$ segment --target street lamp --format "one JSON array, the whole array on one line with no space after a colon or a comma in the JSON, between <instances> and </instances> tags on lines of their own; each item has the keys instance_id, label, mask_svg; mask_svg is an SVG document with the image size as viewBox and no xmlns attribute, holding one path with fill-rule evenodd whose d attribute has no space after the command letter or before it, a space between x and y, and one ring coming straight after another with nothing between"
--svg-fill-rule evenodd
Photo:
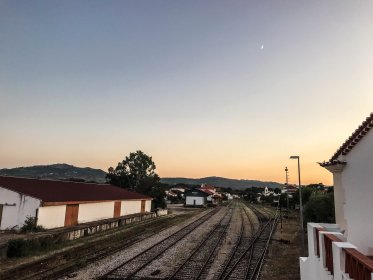
<instances>
[{"instance_id":1,"label":"street lamp","mask_svg":"<svg viewBox=\"0 0 373 280\"><path fill-rule=\"evenodd\" d=\"M301 232L301 245L302 251L301 253L303 257L304 255L305 250L304 245L304 236L303 219L303 214L302 197L301 187L300 170L300 160L299 156L290 156L290 159L297 159L298 163L298 173L299 191L299 196L300 210L300 214Z\"/></svg>"},{"instance_id":2,"label":"street lamp","mask_svg":"<svg viewBox=\"0 0 373 280\"><path fill-rule=\"evenodd\" d=\"M287 209L287 218L289 218L289 196L288 189L286 189L286 193ZM288 188L288 169L289 168L285 167L286 179L285 187Z\"/></svg>"}]
</instances>

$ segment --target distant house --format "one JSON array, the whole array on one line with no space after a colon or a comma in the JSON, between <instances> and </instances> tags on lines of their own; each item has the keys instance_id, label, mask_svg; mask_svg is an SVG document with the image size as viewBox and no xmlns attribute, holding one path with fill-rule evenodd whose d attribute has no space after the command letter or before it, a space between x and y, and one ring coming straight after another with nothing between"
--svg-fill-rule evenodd
<instances>
[{"instance_id":1,"label":"distant house","mask_svg":"<svg viewBox=\"0 0 373 280\"><path fill-rule=\"evenodd\" d=\"M295 186L289 185L287 185L283 187L281 191L281 193L284 193L289 195L289 197L291 197L297 192L298 188Z\"/></svg>"},{"instance_id":2,"label":"distant house","mask_svg":"<svg viewBox=\"0 0 373 280\"><path fill-rule=\"evenodd\" d=\"M215 193L217 190L217 188L211 185L205 184L201 184L200 190L201 189L209 190Z\"/></svg>"},{"instance_id":3,"label":"distant house","mask_svg":"<svg viewBox=\"0 0 373 280\"><path fill-rule=\"evenodd\" d=\"M184 188L178 187L174 187L169 189L171 190L169 191L174 191L182 193L184 193L186 189Z\"/></svg>"},{"instance_id":4,"label":"distant house","mask_svg":"<svg viewBox=\"0 0 373 280\"><path fill-rule=\"evenodd\" d=\"M35 217L37 220L37 224L47 229L61 227L77 225L77 224L118 217L131 214L150 212L152 198L138 193L129 191L118 187L106 184L97 184L50 180L44 180L14 177L10 177L0 176L0 230L13 229L18 229L23 225L27 217Z\"/></svg>"},{"instance_id":5,"label":"distant house","mask_svg":"<svg viewBox=\"0 0 373 280\"><path fill-rule=\"evenodd\" d=\"M319 164L333 174L336 224L308 223L308 258L300 258L301 280L331 279L337 280L346 279L373 279L373 260L368 257L373 255L373 160L373 112L338 149L328 161Z\"/></svg>"},{"instance_id":6,"label":"distant house","mask_svg":"<svg viewBox=\"0 0 373 280\"><path fill-rule=\"evenodd\" d=\"M205 192L201 190L197 189L193 189L185 192L185 205L191 207L203 207L207 205L207 197L210 195Z\"/></svg>"},{"instance_id":7,"label":"distant house","mask_svg":"<svg viewBox=\"0 0 373 280\"><path fill-rule=\"evenodd\" d=\"M222 198L222 194L220 193L218 193L218 188L215 187L210 185L204 184L202 184L200 188L201 191L203 191L209 195L207 198L207 201L215 205L221 203Z\"/></svg>"}]
</instances>

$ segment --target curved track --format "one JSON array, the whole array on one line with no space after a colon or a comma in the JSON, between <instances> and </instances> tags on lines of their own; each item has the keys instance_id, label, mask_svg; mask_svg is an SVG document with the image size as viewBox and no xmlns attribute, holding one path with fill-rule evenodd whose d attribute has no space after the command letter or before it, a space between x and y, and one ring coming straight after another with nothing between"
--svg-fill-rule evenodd
<instances>
[{"instance_id":1,"label":"curved track","mask_svg":"<svg viewBox=\"0 0 373 280\"><path fill-rule=\"evenodd\" d=\"M217 279L257 279L260 272L261 265L263 261L273 231L277 222L277 218L274 217L268 218L269 214L267 211L262 211L255 207L251 206L250 207L258 218L260 223L259 229L248 239L243 238L245 230L241 231L242 235L236 245L234 250L228 259L220 275ZM244 209L246 216L249 217L247 210ZM250 222L252 229L254 223Z\"/></svg>"}]
</instances>

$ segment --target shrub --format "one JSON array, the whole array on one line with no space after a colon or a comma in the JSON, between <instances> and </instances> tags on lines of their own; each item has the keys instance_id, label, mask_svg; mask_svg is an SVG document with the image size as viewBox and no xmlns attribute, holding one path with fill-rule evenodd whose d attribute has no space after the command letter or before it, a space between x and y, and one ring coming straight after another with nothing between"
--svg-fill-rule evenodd
<instances>
[{"instance_id":1,"label":"shrub","mask_svg":"<svg viewBox=\"0 0 373 280\"><path fill-rule=\"evenodd\" d=\"M316 192L311 195L309 200L304 209L304 213L305 223L310 222L316 222L333 223L335 222L334 209L334 200L333 193L322 193Z\"/></svg>"},{"instance_id":2,"label":"shrub","mask_svg":"<svg viewBox=\"0 0 373 280\"><path fill-rule=\"evenodd\" d=\"M17 257L21 257L29 255L32 248L30 240L18 239L13 239L15 240L10 240L8 244L7 255L7 257L12 258Z\"/></svg>"},{"instance_id":3,"label":"shrub","mask_svg":"<svg viewBox=\"0 0 373 280\"><path fill-rule=\"evenodd\" d=\"M42 231L46 230L41 226L38 226L37 223L37 221L35 217L27 216L27 217L23 225L20 229L20 232L24 233L31 232L35 232Z\"/></svg>"},{"instance_id":4,"label":"shrub","mask_svg":"<svg viewBox=\"0 0 373 280\"><path fill-rule=\"evenodd\" d=\"M44 238L24 239L16 239L10 240L8 243L7 256L9 258L16 258L23 257L31 255L34 255L39 252L47 249L52 245L55 243L55 242L52 237L42 237Z\"/></svg>"}]
</instances>

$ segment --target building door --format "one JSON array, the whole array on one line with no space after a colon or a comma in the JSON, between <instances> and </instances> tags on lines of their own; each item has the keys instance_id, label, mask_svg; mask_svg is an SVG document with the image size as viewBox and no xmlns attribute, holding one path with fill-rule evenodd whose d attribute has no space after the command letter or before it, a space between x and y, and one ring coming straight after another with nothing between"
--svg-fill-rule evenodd
<instances>
[{"instance_id":1,"label":"building door","mask_svg":"<svg viewBox=\"0 0 373 280\"><path fill-rule=\"evenodd\" d=\"M196 206L196 200L194 198L193 202L193 205Z\"/></svg>"},{"instance_id":2,"label":"building door","mask_svg":"<svg viewBox=\"0 0 373 280\"><path fill-rule=\"evenodd\" d=\"M74 204L70 205L66 205L65 220L65 226L74 226L78 224L78 220L79 204Z\"/></svg>"},{"instance_id":3,"label":"building door","mask_svg":"<svg viewBox=\"0 0 373 280\"><path fill-rule=\"evenodd\" d=\"M117 218L121 216L121 201L115 201L114 206L114 218Z\"/></svg>"},{"instance_id":4,"label":"building door","mask_svg":"<svg viewBox=\"0 0 373 280\"><path fill-rule=\"evenodd\" d=\"M141 213L145 213L145 205L146 201L145 200L141 200Z\"/></svg>"},{"instance_id":5,"label":"building door","mask_svg":"<svg viewBox=\"0 0 373 280\"><path fill-rule=\"evenodd\" d=\"M0 228L1 226L2 218L3 208L3 204L0 204Z\"/></svg>"}]
</instances>

